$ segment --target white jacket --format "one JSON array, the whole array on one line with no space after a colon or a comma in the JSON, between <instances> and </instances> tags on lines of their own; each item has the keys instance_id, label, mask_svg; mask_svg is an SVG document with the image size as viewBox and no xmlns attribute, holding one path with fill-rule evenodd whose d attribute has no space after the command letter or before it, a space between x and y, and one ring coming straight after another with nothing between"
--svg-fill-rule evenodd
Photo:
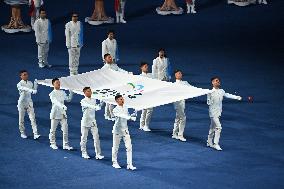
<instances>
[{"instance_id":1,"label":"white jacket","mask_svg":"<svg viewBox=\"0 0 284 189\"><path fill-rule=\"evenodd\" d=\"M104 59L104 55L108 53L109 54L110 54L113 59L114 59L118 58L116 57L117 45L117 41L114 39L111 40L109 38L105 39L102 43L102 59Z\"/></svg>"},{"instance_id":2,"label":"white jacket","mask_svg":"<svg viewBox=\"0 0 284 189\"><path fill-rule=\"evenodd\" d=\"M50 114L50 119L60 119L67 118L66 109L67 109L65 105L64 106L64 101L70 102L72 98L72 94L71 92L69 96L62 90L55 90L55 89L49 94L52 104L52 108Z\"/></svg>"},{"instance_id":3,"label":"white jacket","mask_svg":"<svg viewBox=\"0 0 284 189\"><path fill-rule=\"evenodd\" d=\"M170 74L168 72L169 67L170 63L168 59L169 58L162 58L158 57L153 60L152 71L152 73L154 78L160 80L166 80L170 79Z\"/></svg>"},{"instance_id":4,"label":"white jacket","mask_svg":"<svg viewBox=\"0 0 284 189\"><path fill-rule=\"evenodd\" d=\"M115 117L115 121L112 132L114 134L126 134L124 133L129 131L128 130L127 120L130 120L131 116L129 114L128 109L122 106L117 106L113 109L113 113Z\"/></svg>"},{"instance_id":5,"label":"white jacket","mask_svg":"<svg viewBox=\"0 0 284 189\"><path fill-rule=\"evenodd\" d=\"M242 97L238 96L227 93L222 89L217 89L213 88L212 91L212 93L209 93L207 96L207 103L209 106L209 117L220 117L222 112L222 105L223 97L240 100L241 98Z\"/></svg>"},{"instance_id":6,"label":"white jacket","mask_svg":"<svg viewBox=\"0 0 284 189\"><path fill-rule=\"evenodd\" d=\"M50 33L51 31L50 24L48 19L42 19L40 18L36 20L34 24L34 28L36 40L37 43L46 43L51 42L51 33Z\"/></svg>"},{"instance_id":7,"label":"white jacket","mask_svg":"<svg viewBox=\"0 0 284 189\"><path fill-rule=\"evenodd\" d=\"M79 21L76 22L70 21L65 26L66 45L67 48L76 47L82 47L83 45L81 41L80 42L80 37L82 34L81 22Z\"/></svg>"},{"instance_id":8,"label":"white jacket","mask_svg":"<svg viewBox=\"0 0 284 189\"><path fill-rule=\"evenodd\" d=\"M109 69L113 69L112 70L124 73L129 73L129 72L122 69L117 66L118 65L114 63L110 64L106 63L107 64L103 64L105 65L101 68L103 69L107 69L105 68Z\"/></svg>"},{"instance_id":9,"label":"white jacket","mask_svg":"<svg viewBox=\"0 0 284 189\"><path fill-rule=\"evenodd\" d=\"M92 123L96 123L95 111L100 110L101 108L101 106L96 104L96 100L92 98L84 97L86 98L82 99L80 103L81 103L83 115L81 122L81 126L86 127L90 127L94 124Z\"/></svg>"},{"instance_id":10,"label":"white jacket","mask_svg":"<svg viewBox=\"0 0 284 189\"><path fill-rule=\"evenodd\" d=\"M185 108L185 100L180 100L182 101L178 101L174 103L174 107L176 110L179 109L184 110ZM192 86L186 81L178 80L177 79L175 83L181 85Z\"/></svg>"},{"instance_id":11,"label":"white jacket","mask_svg":"<svg viewBox=\"0 0 284 189\"><path fill-rule=\"evenodd\" d=\"M19 96L18 103L18 108L22 107L20 106L25 106L31 104L32 102L31 95L32 93L36 93L37 88L37 84L35 82L34 84L30 81L26 81L22 80L17 84L17 88L19 92L20 98Z\"/></svg>"}]
</instances>

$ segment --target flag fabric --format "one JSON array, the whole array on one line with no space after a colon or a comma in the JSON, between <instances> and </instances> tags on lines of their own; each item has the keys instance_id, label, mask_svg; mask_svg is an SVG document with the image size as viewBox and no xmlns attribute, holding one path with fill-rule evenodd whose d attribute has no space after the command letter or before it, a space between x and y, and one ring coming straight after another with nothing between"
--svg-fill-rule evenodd
<instances>
[{"instance_id":1,"label":"flag fabric","mask_svg":"<svg viewBox=\"0 0 284 189\"><path fill-rule=\"evenodd\" d=\"M116 104L114 98L117 94L121 94L125 100L125 106L128 108L132 108L136 110L140 110L163 105L186 99L201 96L210 93L212 90L199 88L192 86L187 86L178 84L149 78L141 76L118 72L107 68L97 70L84 73L77 75L59 78L61 85L61 89L70 90L78 94L83 95L83 87L91 87L93 93L92 97L99 100L112 104ZM51 79L46 79L44 80L38 80L38 84L52 87Z\"/></svg>"}]
</instances>

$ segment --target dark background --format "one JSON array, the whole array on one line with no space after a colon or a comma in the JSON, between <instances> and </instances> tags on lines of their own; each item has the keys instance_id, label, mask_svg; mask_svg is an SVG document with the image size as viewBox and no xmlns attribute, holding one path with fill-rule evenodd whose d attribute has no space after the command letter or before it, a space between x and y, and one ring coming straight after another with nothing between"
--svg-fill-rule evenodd
<instances>
[{"instance_id":1,"label":"dark background","mask_svg":"<svg viewBox=\"0 0 284 189\"><path fill-rule=\"evenodd\" d=\"M126 16L127 24L119 24L96 26L84 25L84 46L81 51L79 73L101 68L101 43L109 29L114 29L119 44L121 61L118 66L139 75L139 61L148 61L151 65L159 48L165 48L174 67L183 70L185 80L198 87L210 88L210 78L215 75L221 76L223 88L228 92L242 96L244 101L225 100L223 108L221 145L224 151L218 152L206 147L206 142L209 126L208 109L205 96L187 100L186 106L187 122L184 136L189 140L184 143L171 139L171 135L175 114L172 104L155 108L151 123L152 133L138 131L139 121L129 123L133 146L133 160L138 169L133 172L127 171L124 145L122 142L118 160L124 169L118 170L111 168L112 122L104 120L102 110L97 115L102 151L106 159L99 161L95 159L92 139L89 135L88 150L93 159L89 160L81 159L80 144L80 121L82 114L79 102L83 96L76 95L72 102L67 105L70 143L76 150L71 152L62 150L62 134L58 127L57 139L60 150L54 151L49 146L48 136L50 125L49 114L51 105L48 95L52 89L47 87L39 86L38 94L33 96L39 132L43 136L37 141L33 141L30 123L27 118L25 126L30 137L26 140L20 138L18 128L18 117L17 106L18 92L15 85L19 82L18 71L26 68L30 74L30 80L67 76L69 72L68 67L68 54L65 45L64 24L70 20L71 12L75 11L79 13L81 21L92 14L94 3L90 0L45 0L45 7L53 27L53 42L50 46L49 63L54 66L50 69L39 69L37 62L37 48L33 31L29 33L7 34L0 31L0 62L1 66L0 93L0 173L0 188L164 188L258 188L284 188L284 163L283 94L284 58L283 45L284 1L278 0L268 1L269 5L254 5L246 7L238 7L221 0L196 0L197 15L160 16L155 13L155 7L162 5L162 0L128 0L126 6ZM7 24L10 18L10 7L0 1L0 25ZM114 1L104 1L107 15L114 16ZM22 6L22 13L25 23L30 23L27 6ZM185 1L177 0L177 4L185 9ZM247 101L248 96L253 96L253 104Z\"/></svg>"}]
</instances>

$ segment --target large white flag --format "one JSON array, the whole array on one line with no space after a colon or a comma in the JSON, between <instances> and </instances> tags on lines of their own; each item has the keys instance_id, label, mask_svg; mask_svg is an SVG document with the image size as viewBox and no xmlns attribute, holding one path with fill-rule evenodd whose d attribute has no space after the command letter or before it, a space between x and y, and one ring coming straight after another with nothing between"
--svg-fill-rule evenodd
<instances>
[{"instance_id":1,"label":"large white flag","mask_svg":"<svg viewBox=\"0 0 284 189\"><path fill-rule=\"evenodd\" d=\"M111 104L116 104L114 98L118 93L124 96L125 102L125 107L132 108L138 110L154 107L175 102L181 100L196 97L210 93L210 89L204 89L191 86L182 85L174 83L143 77L139 75L135 75L114 71L110 69L101 69L73 76L63 77L59 78L61 85L61 89L70 90L74 91L75 93L83 95L83 91L82 91L84 87L91 87L93 93L93 97ZM43 80L39 80L38 83L44 85L52 87L51 79L47 79Z\"/></svg>"}]
</instances>

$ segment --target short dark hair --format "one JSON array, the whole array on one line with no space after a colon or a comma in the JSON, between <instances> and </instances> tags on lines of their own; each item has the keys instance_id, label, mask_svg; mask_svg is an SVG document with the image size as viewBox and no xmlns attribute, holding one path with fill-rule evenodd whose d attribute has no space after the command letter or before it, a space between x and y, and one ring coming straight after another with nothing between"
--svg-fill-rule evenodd
<instances>
[{"instance_id":1,"label":"short dark hair","mask_svg":"<svg viewBox=\"0 0 284 189\"><path fill-rule=\"evenodd\" d=\"M107 53L104 55L104 59L111 54Z\"/></svg>"},{"instance_id":2,"label":"short dark hair","mask_svg":"<svg viewBox=\"0 0 284 189\"><path fill-rule=\"evenodd\" d=\"M46 12L47 11L43 8L40 8L40 11L38 12L42 12L42 11Z\"/></svg>"},{"instance_id":3,"label":"short dark hair","mask_svg":"<svg viewBox=\"0 0 284 189\"><path fill-rule=\"evenodd\" d=\"M53 86L54 82L58 80L59 82L59 79L58 78L54 78L53 80L52 78L52 84Z\"/></svg>"},{"instance_id":4,"label":"short dark hair","mask_svg":"<svg viewBox=\"0 0 284 189\"><path fill-rule=\"evenodd\" d=\"M158 52L163 51L165 52L165 49L164 48L160 48Z\"/></svg>"},{"instance_id":5,"label":"short dark hair","mask_svg":"<svg viewBox=\"0 0 284 189\"><path fill-rule=\"evenodd\" d=\"M108 30L107 35L109 35L111 33L115 34L114 30Z\"/></svg>"},{"instance_id":6,"label":"short dark hair","mask_svg":"<svg viewBox=\"0 0 284 189\"><path fill-rule=\"evenodd\" d=\"M178 73L176 72L181 72L182 74L182 71L178 69L174 71L174 74Z\"/></svg>"},{"instance_id":7,"label":"short dark hair","mask_svg":"<svg viewBox=\"0 0 284 189\"><path fill-rule=\"evenodd\" d=\"M122 97L123 96L119 94L115 96L115 101L117 101L117 99L118 99Z\"/></svg>"},{"instance_id":8,"label":"short dark hair","mask_svg":"<svg viewBox=\"0 0 284 189\"><path fill-rule=\"evenodd\" d=\"M25 70L20 70L19 73L20 76L21 74L26 72L27 73L29 71Z\"/></svg>"},{"instance_id":9,"label":"short dark hair","mask_svg":"<svg viewBox=\"0 0 284 189\"><path fill-rule=\"evenodd\" d=\"M220 80L220 77L216 76L215 76L211 78L211 82L216 79Z\"/></svg>"},{"instance_id":10,"label":"short dark hair","mask_svg":"<svg viewBox=\"0 0 284 189\"><path fill-rule=\"evenodd\" d=\"M88 89L92 89L89 87L84 87L83 90L84 94Z\"/></svg>"},{"instance_id":11,"label":"short dark hair","mask_svg":"<svg viewBox=\"0 0 284 189\"><path fill-rule=\"evenodd\" d=\"M146 62L141 62L140 64L140 68L144 66L144 65L148 65L148 63Z\"/></svg>"}]
</instances>

